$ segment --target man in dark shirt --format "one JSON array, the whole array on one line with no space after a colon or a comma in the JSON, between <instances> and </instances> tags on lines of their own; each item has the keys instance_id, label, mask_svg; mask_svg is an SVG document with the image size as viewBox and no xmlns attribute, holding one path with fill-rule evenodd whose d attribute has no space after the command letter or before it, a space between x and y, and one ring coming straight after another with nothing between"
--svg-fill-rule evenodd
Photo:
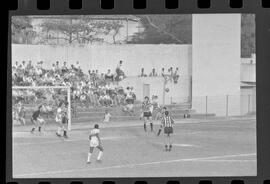
<instances>
[{"instance_id":1,"label":"man in dark shirt","mask_svg":"<svg viewBox=\"0 0 270 184\"><path fill-rule=\"evenodd\" d=\"M32 134L37 126L38 128L39 133L41 130L41 126L38 120L38 118L39 118L42 106L41 104L38 108L38 110L34 111L31 118L31 122L35 125L34 126L32 129L31 132Z\"/></svg>"}]
</instances>

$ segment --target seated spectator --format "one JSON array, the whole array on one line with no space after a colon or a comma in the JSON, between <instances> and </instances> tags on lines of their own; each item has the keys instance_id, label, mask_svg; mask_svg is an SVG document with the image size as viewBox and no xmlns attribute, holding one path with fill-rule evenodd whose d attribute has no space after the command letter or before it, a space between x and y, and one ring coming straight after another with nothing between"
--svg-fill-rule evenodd
<instances>
[{"instance_id":1,"label":"seated spectator","mask_svg":"<svg viewBox=\"0 0 270 184\"><path fill-rule=\"evenodd\" d=\"M52 67L53 72L57 71L56 70L56 67L54 63L53 62Z\"/></svg>"},{"instance_id":2,"label":"seated spectator","mask_svg":"<svg viewBox=\"0 0 270 184\"><path fill-rule=\"evenodd\" d=\"M79 70L81 69L80 66L79 61L78 60L75 65L75 67L78 71Z\"/></svg>"},{"instance_id":3,"label":"seated spectator","mask_svg":"<svg viewBox=\"0 0 270 184\"><path fill-rule=\"evenodd\" d=\"M108 69L107 73L105 75L105 80L109 81L113 81L113 74L112 74L110 69Z\"/></svg>"},{"instance_id":4,"label":"seated spectator","mask_svg":"<svg viewBox=\"0 0 270 184\"><path fill-rule=\"evenodd\" d=\"M59 61L56 61L55 68L56 71L60 70Z\"/></svg>"},{"instance_id":5,"label":"seated spectator","mask_svg":"<svg viewBox=\"0 0 270 184\"><path fill-rule=\"evenodd\" d=\"M43 61L41 61L36 64L38 64L37 67L41 69L43 69Z\"/></svg>"},{"instance_id":6,"label":"seated spectator","mask_svg":"<svg viewBox=\"0 0 270 184\"><path fill-rule=\"evenodd\" d=\"M27 68L27 70L33 69L32 68L32 62L33 61L29 60L26 68Z\"/></svg>"},{"instance_id":7,"label":"seated spectator","mask_svg":"<svg viewBox=\"0 0 270 184\"><path fill-rule=\"evenodd\" d=\"M62 68L62 72L64 73L68 72L67 63L68 62L64 62Z\"/></svg>"},{"instance_id":8,"label":"seated spectator","mask_svg":"<svg viewBox=\"0 0 270 184\"><path fill-rule=\"evenodd\" d=\"M157 75L156 70L155 72L155 68L153 68L151 73L148 75L151 77L156 77Z\"/></svg>"},{"instance_id":9,"label":"seated spectator","mask_svg":"<svg viewBox=\"0 0 270 184\"><path fill-rule=\"evenodd\" d=\"M25 71L27 66L26 67L26 62L24 61L22 61L21 69L24 71Z\"/></svg>"},{"instance_id":10,"label":"seated spectator","mask_svg":"<svg viewBox=\"0 0 270 184\"><path fill-rule=\"evenodd\" d=\"M18 69L19 65L18 61L16 61L14 66L17 70Z\"/></svg>"},{"instance_id":11,"label":"seated spectator","mask_svg":"<svg viewBox=\"0 0 270 184\"><path fill-rule=\"evenodd\" d=\"M106 122L110 122L111 116L111 114L107 111L109 110L105 110L104 118L103 122L108 123Z\"/></svg>"}]
</instances>

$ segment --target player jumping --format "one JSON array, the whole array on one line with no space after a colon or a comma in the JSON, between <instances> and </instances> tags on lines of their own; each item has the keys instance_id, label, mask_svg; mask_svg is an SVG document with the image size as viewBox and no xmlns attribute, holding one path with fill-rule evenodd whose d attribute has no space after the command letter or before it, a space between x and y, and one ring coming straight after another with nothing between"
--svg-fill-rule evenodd
<instances>
[{"instance_id":1,"label":"player jumping","mask_svg":"<svg viewBox=\"0 0 270 184\"><path fill-rule=\"evenodd\" d=\"M165 150L167 151L171 151L172 147L171 139L170 138L170 134L174 133L173 132L173 128L172 125L174 122L174 121L170 115L169 117L169 112L167 111L165 111L165 115L162 119L161 123L161 127L158 132L158 137L161 132L161 128L165 127L164 128L164 133L166 137L165 138Z\"/></svg>"},{"instance_id":2,"label":"player jumping","mask_svg":"<svg viewBox=\"0 0 270 184\"><path fill-rule=\"evenodd\" d=\"M142 104L142 109L144 120L144 128L145 132L147 131L146 124L148 120L150 123L151 131L153 131L152 115L152 104L151 104L148 96L146 96L144 102Z\"/></svg>"},{"instance_id":3,"label":"player jumping","mask_svg":"<svg viewBox=\"0 0 270 184\"><path fill-rule=\"evenodd\" d=\"M41 104L38 108L38 110L34 111L32 117L31 116L31 121L34 125L34 126L31 131L31 133L32 133L36 130L34 129L38 127L38 131L41 132L41 125L42 121L41 121L42 119L40 118L40 114L42 106Z\"/></svg>"},{"instance_id":4,"label":"player jumping","mask_svg":"<svg viewBox=\"0 0 270 184\"><path fill-rule=\"evenodd\" d=\"M94 150L94 148L98 148L99 149L99 153L97 159L97 161L101 161L101 158L103 154L103 147L102 147L99 135L100 131L99 129L99 125L97 124L96 124L94 125L94 129L92 129L89 136L90 144L90 149L88 154L87 163L88 164L92 163L91 162L91 156Z\"/></svg>"}]
</instances>

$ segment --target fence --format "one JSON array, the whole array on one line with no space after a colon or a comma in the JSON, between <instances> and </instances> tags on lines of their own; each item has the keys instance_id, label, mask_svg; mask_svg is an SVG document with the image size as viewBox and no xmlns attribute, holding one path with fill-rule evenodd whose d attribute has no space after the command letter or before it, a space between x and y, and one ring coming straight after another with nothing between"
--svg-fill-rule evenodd
<instances>
[{"instance_id":1,"label":"fence","mask_svg":"<svg viewBox=\"0 0 270 184\"><path fill-rule=\"evenodd\" d=\"M189 106L193 113L195 114L199 114L207 116L215 115L216 116L238 116L251 115L256 113L256 95L250 95L252 94L248 95L233 95L211 96L200 96L192 97L191 101L189 102ZM182 106L184 109L183 104L174 103L178 100L170 96L171 104Z\"/></svg>"}]
</instances>

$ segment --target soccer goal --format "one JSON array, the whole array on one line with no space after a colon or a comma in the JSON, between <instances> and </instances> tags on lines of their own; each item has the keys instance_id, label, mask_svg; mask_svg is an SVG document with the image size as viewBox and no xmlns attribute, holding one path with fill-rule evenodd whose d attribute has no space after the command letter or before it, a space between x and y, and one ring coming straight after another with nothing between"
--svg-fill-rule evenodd
<instances>
[{"instance_id":1,"label":"soccer goal","mask_svg":"<svg viewBox=\"0 0 270 184\"><path fill-rule=\"evenodd\" d=\"M67 113L68 119L68 130L71 130L71 92L69 86L12 86L12 114L18 114L18 109L22 109L22 106L25 111L25 116L26 124L30 122L31 116L34 111L42 104L41 112L41 116L46 120L44 121L51 123L55 123L55 116L58 108L60 107L62 111Z\"/></svg>"}]
</instances>

